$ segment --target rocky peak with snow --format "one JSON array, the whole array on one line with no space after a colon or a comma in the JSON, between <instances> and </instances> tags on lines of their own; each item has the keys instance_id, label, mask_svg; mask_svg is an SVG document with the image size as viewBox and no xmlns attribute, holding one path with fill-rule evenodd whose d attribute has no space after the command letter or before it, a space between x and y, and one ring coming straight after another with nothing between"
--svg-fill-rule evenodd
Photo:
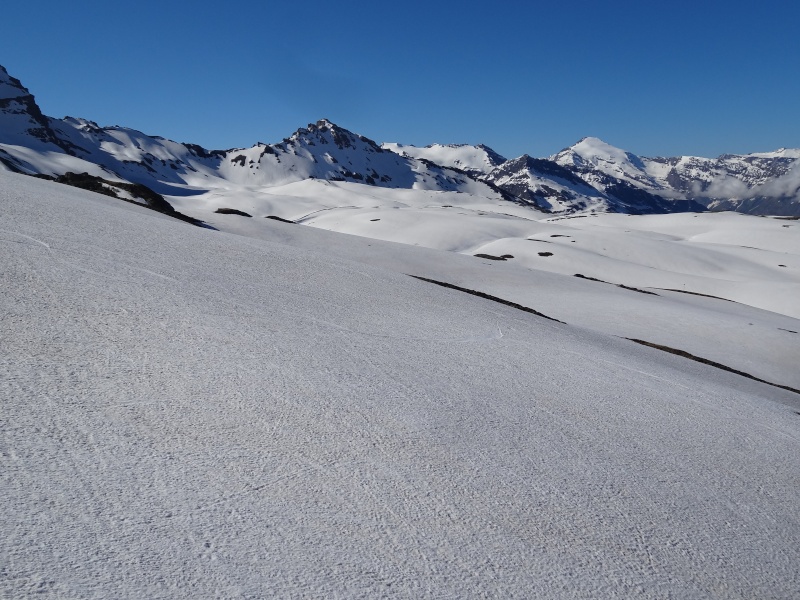
<instances>
[{"instance_id":1,"label":"rocky peak with snow","mask_svg":"<svg viewBox=\"0 0 800 600\"><path fill-rule=\"evenodd\" d=\"M31 95L27 88L24 87L19 80L11 76L4 67L0 64L0 100L22 97Z\"/></svg>"},{"instance_id":2,"label":"rocky peak with snow","mask_svg":"<svg viewBox=\"0 0 800 600\"><path fill-rule=\"evenodd\" d=\"M425 159L401 155L383 148L369 138L352 132L326 119L322 119L297 130L293 135L276 144L260 144L252 148L229 152L221 167L224 176L236 181L266 185L279 185L307 179L318 179L330 181L344 181L388 188L408 188L445 191L465 191L497 197L501 194L488 185L462 171L437 164Z\"/></svg>"},{"instance_id":3,"label":"rocky peak with snow","mask_svg":"<svg viewBox=\"0 0 800 600\"><path fill-rule=\"evenodd\" d=\"M322 119L314 123L310 124L305 128L300 128L289 138L289 142L309 146L330 144L340 150L350 149L355 150L365 149L371 152L382 152L383 150L373 141L337 125L327 119Z\"/></svg>"},{"instance_id":4,"label":"rocky peak with snow","mask_svg":"<svg viewBox=\"0 0 800 600\"><path fill-rule=\"evenodd\" d=\"M638 187L626 180L586 166L578 168L571 161L564 164L548 159L538 159L525 155L502 164L486 177L501 188L534 204L540 209L551 212L574 212L578 211L619 212L634 214L678 212L688 210L704 210L701 205L681 205Z\"/></svg>"},{"instance_id":5,"label":"rocky peak with snow","mask_svg":"<svg viewBox=\"0 0 800 600\"><path fill-rule=\"evenodd\" d=\"M24 146L33 146L39 149L51 149L72 152L73 148L59 139L51 129L49 119L43 114L34 97L29 91L19 80L11 76L4 67L0 66L0 143Z\"/></svg>"}]
</instances>

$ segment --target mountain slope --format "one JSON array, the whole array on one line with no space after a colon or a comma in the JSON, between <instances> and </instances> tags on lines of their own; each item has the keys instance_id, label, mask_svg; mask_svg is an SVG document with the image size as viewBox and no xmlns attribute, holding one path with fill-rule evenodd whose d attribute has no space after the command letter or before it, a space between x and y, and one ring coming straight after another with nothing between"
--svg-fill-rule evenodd
<instances>
[{"instance_id":1,"label":"mountain slope","mask_svg":"<svg viewBox=\"0 0 800 600\"><path fill-rule=\"evenodd\" d=\"M6 143L31 147L42 150L71 151L71 145L60 139L50 127L50 119L43 115L33 95L22 84L18 79L10 76L4 67L0 65L0 131L2 135L2 141Z\"/></svg>"},{"instance_id":2,"label":"mountain slope","mask_svg":"<svg viewBox=\"0 0 800 600\"><path fill-rule=\"evenodd\" d=\"M483 145L451 144L447 145L439 144L433 144L423 147L393 143L383 143L383 148L399 154L415 158L421 158L440 165L457 168L477 177L488 174L495 168L508 160L487 146Z\"/></svg>"},{"instance_id":3,"label":"mountain slope","mask_svg":"<svg viewBox=\"0 0 800 600\"><path fill-rule=\"evenodd\" d=\"M486 179L517 197L523 199L548 212L569 212L589 210L605 211L609 206L608 198L601 192L558 164L544 159L536 159L525 155L516 159L510 160L498 166L486 175Z\"/></svg>"},{"instance_id":4,"label":"mountain slope","mask_svg":"<svg viewBox=\"0 0 800 600\"><path fill-rule=\"evenodd\" d=\"M796 395L621 339L562 324L496 302L414 279L391 269L343 258L363 254L366 241L272 221L272 242L195 228L107 197L0 171L2 311L0 457L0 595L11 597L443 597L794 597L798 591L796 493L799 428ZM381 259L402 262L419 250L383 244ZM466 274L477 260L450 255ZM284 245L283 232L300 230L303 235ZM560 277L582 287L601 284ZM418 263L435 264L425 250Z\"/></svg>"}]
</instances>

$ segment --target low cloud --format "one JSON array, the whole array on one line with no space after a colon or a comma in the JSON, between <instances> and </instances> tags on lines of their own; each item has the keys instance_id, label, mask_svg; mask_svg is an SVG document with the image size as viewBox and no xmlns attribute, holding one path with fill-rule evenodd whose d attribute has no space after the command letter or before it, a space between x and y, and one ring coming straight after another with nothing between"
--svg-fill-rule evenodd
<instances>
[{"instance_id":1,"label":"low cloud","mask_svg":"<svg viewBox=\"0 0 800 600\"><path fill-rule=\"evenodd\" d=\"M768 182L761 186L754 187L750 192L750 197L758 197L762 196L775 197L792 197L800 199L800 159L798 159L790 169L783 176Z\"/></svg>"},{"instance_id":2,"label":"low cloud","mask_svg":"<svg viewBox=\"0 0 800 600\"><path fill-rule=\"evenodd\" d=\"M764 184L750 188L742 181L730 175L724 175L713 181L704 190L702 182L696 181L691 184L691 192L694 197L736 200L743 200L762 197L785 197L800 199L800 159L798 159L792 167L782 176L771 180Z\"/></svg>"},{"instance_id":3,"label":"low cloud","mask_svg":"<svg viewBox=\"0 0 800 600\"><path fill-rule=\"evenodd\" d=\"M748 197L751 191L745 183L733 177L726 176L724 179L715 180L704 190L697 189L700 187L700 183L693 183L694 191L700 195L708 197L738 199Z\"/></svg>"}]
</instances>

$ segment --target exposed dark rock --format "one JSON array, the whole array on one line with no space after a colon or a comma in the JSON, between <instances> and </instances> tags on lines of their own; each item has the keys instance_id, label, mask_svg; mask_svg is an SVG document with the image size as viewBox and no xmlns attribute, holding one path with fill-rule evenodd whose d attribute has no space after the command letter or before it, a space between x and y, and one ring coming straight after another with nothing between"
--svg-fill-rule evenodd
<instances>
[{"instance_id":1,"label":"exposed dark rock","mask_svg":"<svg viewBox=\"0 0 800 600\"><path fill-rule=\"evenodd\" d=\"M196 144L184 143L183 145L194 155L200 158L220 158L225 157L226 151L214 150L210 151Z\"/></svg>"},{"instance_id":2,"label":"exposed dark rock","mask_svg":"<svg viewBox=\"0 0 800 600\"><path fill-rule=\"evenodd\" d=\"M461 287L448 283L430 279L421 276L409 275L416 279L444 287L462 292L505 305L522 311L530 313L543 318L563 324L567 323L548 316L538 311L510 301L478 291Z\"/></svg>"},{"instance_id":3,"label":"exposed dark rock","mask_svg":"<svg viewBox=\"0 0 800 600\"><path fill-rule=\"evenodd\" d=\"M504 261L507 259L504 257L491 255L482 253L479 253L474 255L476 257L481 258L498 261Z\"/></svg>"},{"instance_id":4,"label":"exposed dark rock","mask_svg":"<svg viewBox=\"0 0 800 600\"><path fill-rule=\"evenodd\" d=\"M675 289L667 288L655 288L665 291L670 291L685 294L699 296L721 300L728 302L736 303L735 301L728 299L712 295L690 291L684 290Z\"/></svg>"},{"instance_id":5,"label":"exposed dark rock","mask_svg":"<svg viewBox=\"0 0 800 600\"><path fill-rule=\"evenodd\" d=\"M761 379L752 375L713 361L694 355L682 350L669 347L638 339L630 338L626 338L633 342L686 358L726 371L775 387L800 394L800 390L792 387L774 383Z\"/></svg>"},{"instance_id":6,"label":"exposed dark rock","mask_svg":"<svg viewBox=\"0 0 800 600\"><path fill-rule=\"evenodd\" d=\"M252 215L242 211L236 209L230 208L219 208L214 211L215 213L224 214L237 215L247 217L252 217Z\"/></svg>"},{"instance_id":7,"label":"exposed dark rock","mask_svg":"<svg viewBox=\"0 0 800 600\"><path fill-rule=\"evenodd\" d=\"M143 184L111 181L86 173L77 174L72 172L68 172L63 175L55 177L40 174L35 176L40 178L47 179L63 184L83 189L142 206L193 225L208 228L210 227L200 220L193 218L176 211L162 196ZM123 197L117 193L122 190L144 202L142 203Z\"/></svg>"},{"instance_id":8,"label":"exposed dark rock","mask_svg":"<svg viewBox=\"0 0 800 600\"><path fill-rule=\"evenodd\" d=\"M578 278L594 281L610 285L614 285L617 287L631 291L633 291L644 294L658 296L659 294L649 291L629 286L622 284L615 284L608 282L592 277L587 276L580 274L573 275Z\"/></svg>"}]
</instances>

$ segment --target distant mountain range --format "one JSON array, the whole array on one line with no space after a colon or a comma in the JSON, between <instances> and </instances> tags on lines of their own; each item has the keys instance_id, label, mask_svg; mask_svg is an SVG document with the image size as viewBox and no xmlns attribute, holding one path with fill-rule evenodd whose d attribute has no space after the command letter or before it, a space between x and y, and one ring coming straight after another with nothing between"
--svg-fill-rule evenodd
<instances>
[{"instance_id":1,"label":"distant mountain range","mask_svg":"<svg viewBox=\"0 0 800 600\"><path fill-rule=\"evenodd\" d=\"M192 143L180 143L119 126L101 127L90 120L68 117L57 119L44 115L28 89L0 65L0 167L32 175L61 176L68 172L87 173L102 185L139 184L165 195L182 196L213 189L226 190L239 186L276 186L308 179L344 181L380 187L462 192L522 204L551 213L610 212L641 214L715 210L731 210L753 214L800 216L800 149L781 149L770 153L724 155L714 159L695 157L647 158L634 155L595 138L586 138L548 158L535 158L525 155L509 160L484 145L434 145L418 147L393 143L380 144L323 119L300 129L280 142L226 150L210 150ZM126 185L114 191L124 197Z\"/></svg>"}]
</instances>

